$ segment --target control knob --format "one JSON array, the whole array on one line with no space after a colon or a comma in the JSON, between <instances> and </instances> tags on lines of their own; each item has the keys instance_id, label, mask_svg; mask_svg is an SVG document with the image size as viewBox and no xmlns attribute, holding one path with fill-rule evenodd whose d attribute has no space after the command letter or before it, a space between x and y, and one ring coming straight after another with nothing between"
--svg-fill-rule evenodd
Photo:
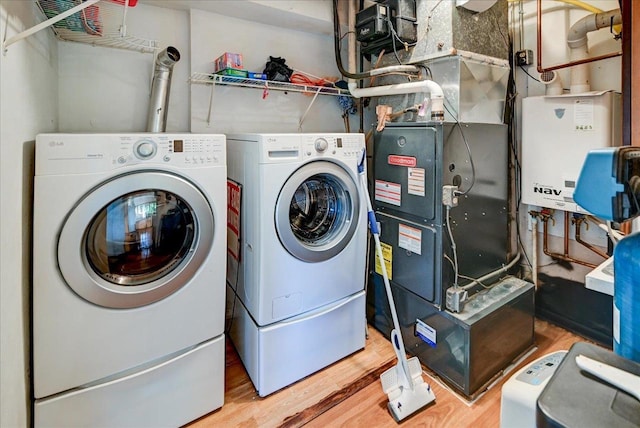
<instances>
[{"instance_id":1,"label":"control knob","mask_svg":"<svg viewBox=\"0 0 640 428\"><path fill-rule=\"evenodd\" d=\"M328 142L323 138L318 138L315 142L315 150L318 152L324 152L328 147Z\"/></svg>"},{"instance_id":2,"label":"control knob","mask_svg":"<svg viewBox=\"0 0 640 428\"><path fill-rule=\"evenodd\" d=\"M134 154L140 159L147 159L152 157L156 154L157 147L154 141L148 140L140 140L135 144L134 149Z\"/></svg>"}]
</instances>

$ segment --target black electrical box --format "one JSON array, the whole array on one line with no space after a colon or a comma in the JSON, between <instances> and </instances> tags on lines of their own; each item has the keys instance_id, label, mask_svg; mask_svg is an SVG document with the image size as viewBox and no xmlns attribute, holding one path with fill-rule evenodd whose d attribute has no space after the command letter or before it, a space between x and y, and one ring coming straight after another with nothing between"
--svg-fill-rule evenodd
<instances>
[{"instance_id":1,"label":"black electrical box","mask_svg":"<svg viewBox=\"0 0 640 428\"><path fill-rule=\"evenodd\" d=\"M380 4L376 4L357 13L356 18L356 36L358 41L366 43L385 38L388 38L389 34L388 21L388 7Z\"/></svg>"},{"instance_id":2,"label":"black electrical box","mask_svg":"<svg viewBox=\"0 0 640 428\"><path fill-rule=\"evenodd\" d=\"M357 39L361 44L361 52L366 55L379 53L383 49L394 49L404 48L405 43L413 43L417 42L416 17L416 5L415 0L385 0L356 13L356 29Z\"/></svg>"}]
</instances>

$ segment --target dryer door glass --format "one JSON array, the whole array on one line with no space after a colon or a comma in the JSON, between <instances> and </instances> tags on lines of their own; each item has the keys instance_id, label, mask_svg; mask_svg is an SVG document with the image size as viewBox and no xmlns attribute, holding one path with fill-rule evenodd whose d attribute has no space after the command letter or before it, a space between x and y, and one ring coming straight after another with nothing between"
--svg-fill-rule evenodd
<instances>
[{"instance_id":1,"label":"dryer door glass","mask_svg":"<svg viewBox=\"0 0 640 428\"><path fill-rule=\"evenodd\" d=\"M87 259L90 265L99 276L112 283L127 286L135 286L148 283L164 276L178 266L192 247L194 242L194 231L196 226L192 211L187 203L175 194L161 190L145 190L125 195L112 202L99 212L88 227L85 242Z\"/></svg>"},{"instance_id":2,"label":"dryer door glass","mask_svg":"<svg viewBox=\"0 0 640 428\"><path fill-rule=\"evenodd\" d=\"M57 250L59 268L66 282L78 295L95 304L111 308L131 308L143 306L163 299L191 282L210 253L214 237L214 219L212 207L204 194L192 183L173 173L154 171L139 171L114 178L93 189L82 198L70 213L60 231Z\"/></svg>"},{"instance_id":3,"label":"dryer door glass","mask_svg":"<svg viewBox=\"0 0 640 428\"><path fill-rule=\"evenodd\" d=\"M342 251L350 241L353 236L358 220L357 214L360 209L357 188L353 179L343 167L331 162L320 161L307 164L295 172L284 185L279 196L276 209L276 224L280 240L285 248L294 256L307 262L317 262L329 259Z\"/></svg>"}]
</instances>

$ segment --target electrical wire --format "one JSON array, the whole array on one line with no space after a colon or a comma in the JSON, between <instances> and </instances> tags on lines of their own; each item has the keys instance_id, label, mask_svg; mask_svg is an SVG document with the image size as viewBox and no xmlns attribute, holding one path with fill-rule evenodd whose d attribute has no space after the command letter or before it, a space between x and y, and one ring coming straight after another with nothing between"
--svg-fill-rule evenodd
<instances>
[{"instance_id":1,"label":"electrical wire","mask_svg":"<svg viewBox=\"0 0 640 428\"><path fill-rule=\"evenodd\" d=\"M392 45L395 57L399 64L403 64L398 54L396 46L396 40L403 45L405 49L415 46L417 42L412 43L408 43L402 40L397 33L393 25L391 18L387 16L386 20L392 36Z\"/></svg>"},{"instance_id":2,"label":"electrical wire","mask_svg":"<svg viewBox=\"0 0 640 428\"><path fill-rule=\"evenodd\" d=\"M340 32L340 26L338 10L338 0L333 0L333 10L334 32L334 52L336 63L338 69L342 75L348 78L360 80L370 77L370 73L366 72L358 73L351 73L344 69L342 64L341 55L340 42L342 39Z\"/></svg>"},{"instance_id":3,"label":"electrical wire","mask_svg":"<svg viewBox=\"0 0 640 428\"><path fill-rule=\"evenodd\" d=\"M446 104L448 101L445 97L445 103L443 104L448 113L454 118L458 127L467 151L470 164L471 168L472 178L470 186L466 190L462 191L456 191L456 195L466 195L471 191L474 186L476 179L476 175L475 166L469 143L468 142L465 136L460 123L457 118L457 112L453 111L456 113L455 116L449 109Z\"/></svg>"},{"instance_id":4,"label":"electrical wire","mask_svg":"<svg viewBox=\"0 0 640 428\"><path fill-rule=\"evenodd\" d=\"M457 249L456 245L450 225L451 221L450 211L451 207L447 205L446 208L446 220L447 218L446 224L448 233L451 243L450 245L454 259L453 258L454 276L454 281L453 286L458 289L458 284L459 270L457 254Z\"/></svg>"},{"instance_id":5,"label":"electrical wire","mask_svg":"<svg viewBox=\"0 0 640 428\"><path fill-rule=\"evenodd\" d=\"M521 183L521 164L518 152L517 142L518 140L518 124L516 116L516 101L518 94L515 79L515 74L513 66L514 52L513 42L510 38L510 72L507 86L506 113L506 121L509 128L509 145L513 161L513 174L515 194L515 199L514 203L515 207L516 239L521 252L530 270L533 270L533 265L527 254L525 246L522 239L522 235L520 227ZM523 26L518 30L522 34ZM522 3L519 4L522 12Z\"/></svg>"},{"instance_id":6,"label":"electrical wire","mask_svg":"<svg viewBox=\"0 0 640 428\"><path fill-rule=\"evenodd\" d=\"M519 68L529 77L537 82L542 83L541 81L533 76L529 73L528 73L524 67L520 65Z\"/></svg>"}]
</instances>

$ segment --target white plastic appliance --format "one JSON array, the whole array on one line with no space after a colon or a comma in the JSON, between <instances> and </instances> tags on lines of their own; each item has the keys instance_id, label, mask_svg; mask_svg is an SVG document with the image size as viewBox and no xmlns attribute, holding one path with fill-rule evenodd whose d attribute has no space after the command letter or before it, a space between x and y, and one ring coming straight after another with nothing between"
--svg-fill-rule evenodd
<instances>
[{"instance_id":1,"label":"white plastic appliance","mask_svg":"<svg viewBox=\"0 0 640 428\"><path fill-rule=\"evenodd\" d=\"M508 379L502 387L500 424L500 428L536 428L536 406L537 400L546 385L568 352L563 350L548 354L526 365Z\"/></svg>"},{"instance_id":2,"label":"white plastic appliance","mask_svg":"<svg viewBox=\"0 0 640 428\"><path fill-rule=\"evenodd\" d=\"M364 291L367 229L365 201L359 191L357 165L364 149L364 136L360 134L246 134L227 135L228 177L241 186L240 245L239 258L229 257L227 307L230 318L230 336L260 396L266 396L364 347L365 337L365 295Z\"/></svg>"},{"instance_id":3,"label":"white plastic appliance","mask_svg":"<svg viewBox=\"0 0 640 428\"><path fill-rule=\"evenodd\" d=\"M42 134L37 136L34 199L33 288L33 340L34 426L179 426L222 406L224 395L224 319L226 240L226 166L225 135L168 134Z\"/></svg>"},{"instance_id":4,"label":"white plastic appliance","mask_svg":"<svg viewBox=\"0 0 640 428\"><path fill-rule=\"evenodd\" d=\"M587 154L591 149L621 145L621 94L610 91L566 95L527 97L522 100L522 203L574 212L586 212L572 199L578 177Z\"/></svg>"}]
</instances>

